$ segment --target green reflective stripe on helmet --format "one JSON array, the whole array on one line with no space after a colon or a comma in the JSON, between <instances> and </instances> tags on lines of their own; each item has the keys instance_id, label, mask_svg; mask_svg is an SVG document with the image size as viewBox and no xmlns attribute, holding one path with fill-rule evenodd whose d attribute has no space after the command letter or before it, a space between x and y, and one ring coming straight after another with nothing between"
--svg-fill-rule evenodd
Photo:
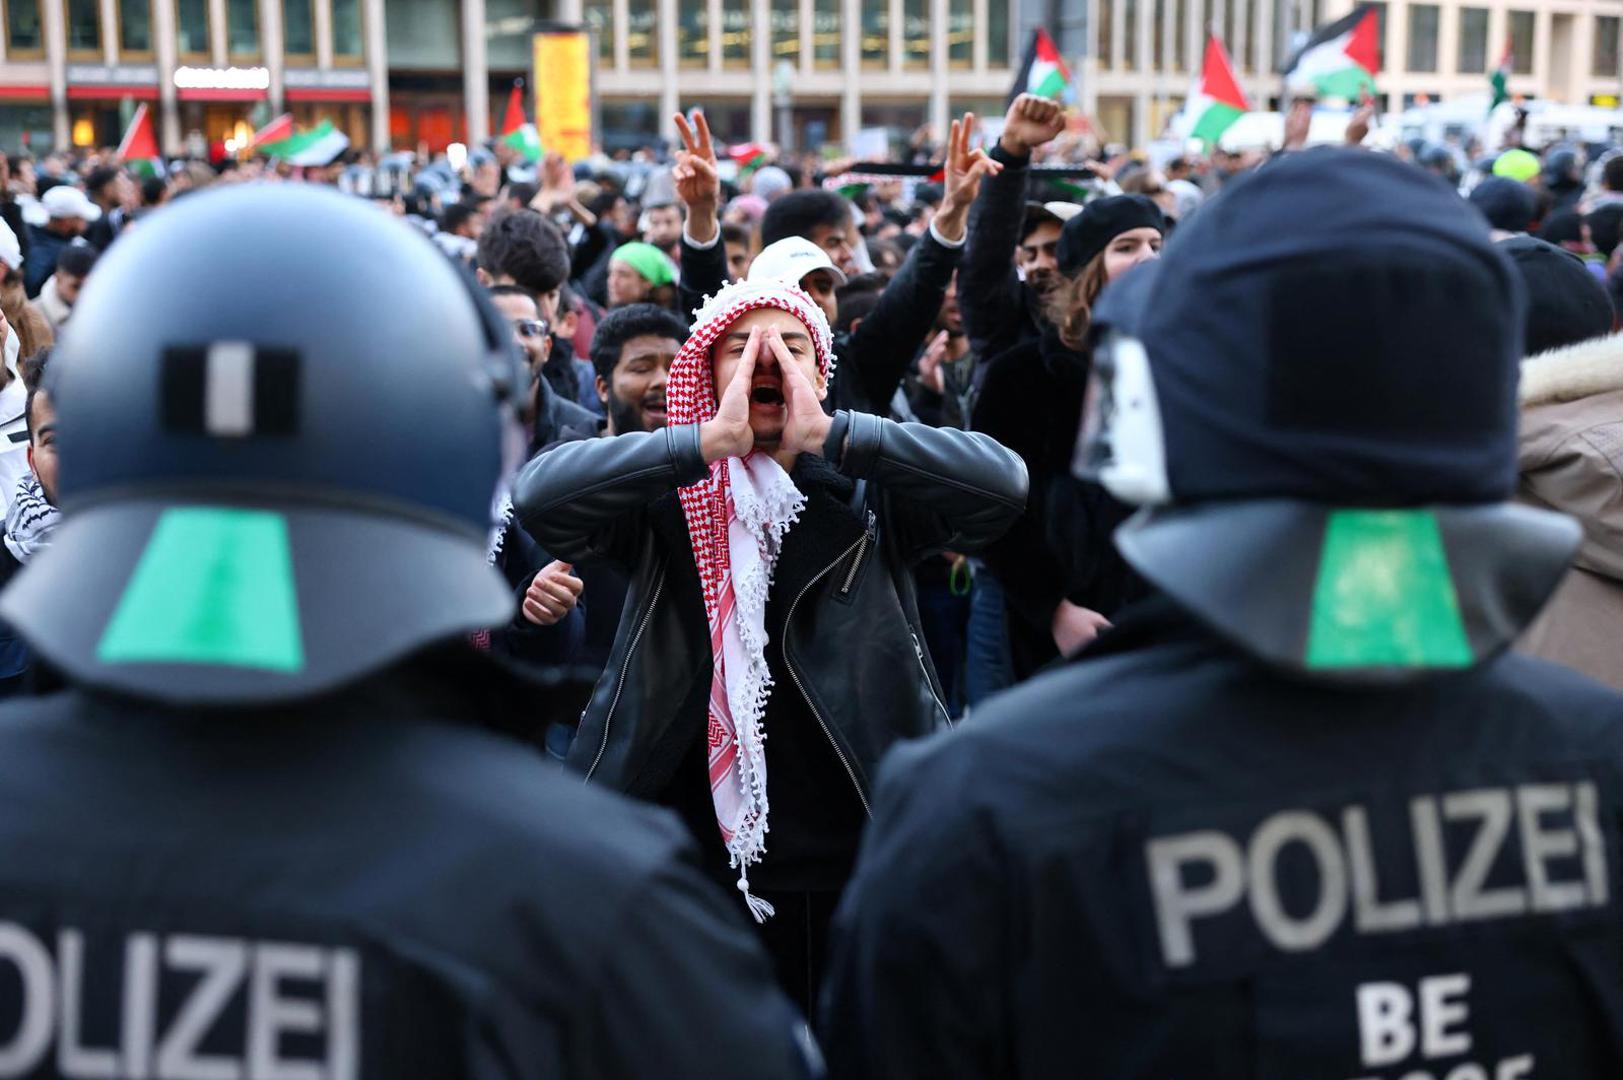
<instances>
[{"instance_id":1,"label":"green reflective stripe on helmet","mask_svg":"<svg viewBox=\"0 0 1623 1080\"><path fill-rule=\"evenodd\" d=\"M1437 520L1430 511L1379 511L1337 510L1328 516L1314 595L1306 657L1307 668L1388 667L1467 667L1473 662Z\"/></svg>"},{"instance_id":2,"label":"green reflective stripe on helmet","mask_svg":"<svg viewBox=\"0 0 1623 1080\"><path fill-rule=\"evenodd\" d=\"M278 513L214 507L171 508L162 513L97 648L103 662L220 664L291 673L303 670L304 654L286 519Z\"/></svg>"}]
</instances>

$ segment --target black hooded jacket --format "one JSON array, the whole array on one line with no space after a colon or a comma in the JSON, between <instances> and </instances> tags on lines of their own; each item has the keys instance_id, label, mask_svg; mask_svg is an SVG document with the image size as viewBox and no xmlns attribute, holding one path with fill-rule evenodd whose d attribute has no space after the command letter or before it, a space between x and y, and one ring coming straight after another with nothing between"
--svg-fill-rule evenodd
<instances>
[{"instance_id":1,"label":"black hooded jacket","mask_svg":"<svg viewBox=\"0 0 1623 1080\"><path fill-rule=\"evenodd\" d=\"M900 748L887 761L858 869L842 904L823 1017L832 1074L857 1080L1092 1077L1296 1080L1305 1077L1623 1076L1623 907L1618 859L1623 830L1623 699L1569 671L1512 654L1397 684L1329 685L1272 669L1156 597L1073 663L1002 696L951 733Z\"/></svg>"},{"instance_id":2,"label":"black hooded jacket","mask_svg":"<svg viewBox=\"0 0 1623 1080\"><path fill-rule=\"evenodd\" d=\"M1147 587L1118 554L1110 535L1133 511L1098 485L1076 480L1071 473L1091 358L1066 348L1051 326L1040 337L1017 346L991 361L972 418L972 428L990 435L1022 456L1032 482L1026 510L1008 532L985 551L984 560L1003 587L1010 613L1010 641L1016 676L1023 678L1057 655L1051 628L1055 607L1065 599L1109 617L1132 600L1146 594Z\"/></svg>"}]
</instances>

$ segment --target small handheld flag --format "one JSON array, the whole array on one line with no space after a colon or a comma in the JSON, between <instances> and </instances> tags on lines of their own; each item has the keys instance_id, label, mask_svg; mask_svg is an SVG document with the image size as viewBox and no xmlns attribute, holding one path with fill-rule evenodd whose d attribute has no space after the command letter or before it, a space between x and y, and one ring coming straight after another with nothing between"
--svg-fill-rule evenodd
<instances>
[{"instance_id":1,"label":"small handheld flag","mask_svg":"<svg viewBox=\"0 0 1623 1080\"><path fill-rule=\"evenodd\" d=\"M137 108L118 148L118 156L126 166L146 176L160 175L163 169L161 152L157 142L148 106L143 102Z\"/></svg>"},{"instance_id":2,"label":"small handheld flag","mask_svg":"<svg viewBox=\"0 0 1623 1080\"><path fill-rule=\"evenodd\" d=\"M538 131L535 125L526 121L523 103L522 80L515 80L512 86L505 112L501 136L501 142L521 155L528 161L538 161L542 153Z\"/></svg>"},{"instance_id":3,"label":"small handheld flag","mask_svg":"<svg viewBox=\"0 0 1623 1080\"><path fill-rule=\"evenodd\" d=\"M1011 104L1021 93L1027 93L1071 104L1075 99L1075 89L1071 81L1071 74L1052 38L1044 28L1034 30L1021 67L1015 79L1006 104Z\"/></svg>"},{"instance_id":4,"label":"small handheld flag","mask_svg":"<svg viewBox=\"0 0 1623 1080\"><path fill-rule=\"evenodd\" d=\"M1223 133L1251 108L1249 101L1235 78L1228 56L1220 39L1214 33L1208 35L1200 77L1192 88L1182 110L1182 126L1188 137L1203 140L1208 147L1215 145Z\"/></svg>"},{"instance_id":5,"label":"small handheld flag","mask_svg":"<svg viewBox=\"0 0 1623 1080\"><path fill-rule=\"evenodd\" d=\"M1285 65L1284 84L1288 96L1307 95L1357 101L1376 93L1375 76L1380 67L1379 24L1376 8L1368 3L1360 5L1349 15L1315 31L1306 43Z\"/></svg>"}]
</instances>

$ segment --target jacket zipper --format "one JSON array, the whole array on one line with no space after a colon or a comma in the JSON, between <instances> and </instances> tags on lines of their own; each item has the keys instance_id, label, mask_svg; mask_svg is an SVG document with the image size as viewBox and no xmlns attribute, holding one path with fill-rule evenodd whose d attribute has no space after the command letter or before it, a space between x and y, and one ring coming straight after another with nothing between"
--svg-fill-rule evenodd
<instances>
[{"instance_id":1,"label":"jacket zipper","mask_svg":"<svg viewBox=\"0 0 1623 1080\"><path fill-rule=\"evenodd\" d=\"M592 764L584 779L589 782L597 769L608 746L612 717L622 694L635 650L649 623L663 587L666 568L662 565L648 606L628 646L626 657L617 682L615 693L606 716L601 744Z\"/></svg>"},{"instance_id":2,"label":"jacket zipper","mask_svg":"<svg viewBox=\"0 0 1623 1080\"><path fill-rule=\"evenodd\" d=\"M863 537L849 547L836 559L811 579L802 589L793 602L785 619L784 639L784 663L792 679L822 731L828 739L850 780L867 817L872 817L868 801L846 755L834 737L830 728L813 703L788 655L789 632L794 612L801 600L814 585L833 570L854 551L864 551L869 538L866 532Z\"/></svg>"},{"instance_id":3,"label":"jacket zipper","mask_svg":"<svg viewBox=\"0 0 1623 1080\"><path fill-rule=\"evenodd\" d=\"M910 631L910 635L921 672L929 689L931 696L950 728L956 726L949 711L936 693L934 684L925 661L923 648L916 633Z\"/></svg>"},{"instance_id":4,"label":"jacket zipper","mask_svg":"<svg viewBox=\"0 0 1623 1080\"><path fill-rule=\"evenodd\" d=\"M844 579L840 592L841 597L849 596L851 590L875 531L876 517L874 511L868 510L867 515L866 529L862 537L856 543L856 555Z\"/></svg>"}]
</instances>

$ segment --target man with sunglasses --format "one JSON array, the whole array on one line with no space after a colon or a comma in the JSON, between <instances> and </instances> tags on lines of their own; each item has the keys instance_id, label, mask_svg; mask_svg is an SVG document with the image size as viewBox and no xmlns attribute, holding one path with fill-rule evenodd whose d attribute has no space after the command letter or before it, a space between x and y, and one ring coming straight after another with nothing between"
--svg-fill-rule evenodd
<instances>
[{"instance_id":1,"label":"man with sunglasses","mask_svg":"<svg viewBox=\"0 0 1623 1080\"><path fill-rule=\"evenodd\" d=\"M533 420L532 452L552 443L572 429L591 435L596 432L596 416L569 396L559 392L548 369L553 343L550 323L543 317L534 294L520 286L503 284L490 287L490 296L497 309L512 325L515 343L525 356L531 379L531 413ZM573 381L573 371L567 375Z\"/></svg>"}]
</instances>

